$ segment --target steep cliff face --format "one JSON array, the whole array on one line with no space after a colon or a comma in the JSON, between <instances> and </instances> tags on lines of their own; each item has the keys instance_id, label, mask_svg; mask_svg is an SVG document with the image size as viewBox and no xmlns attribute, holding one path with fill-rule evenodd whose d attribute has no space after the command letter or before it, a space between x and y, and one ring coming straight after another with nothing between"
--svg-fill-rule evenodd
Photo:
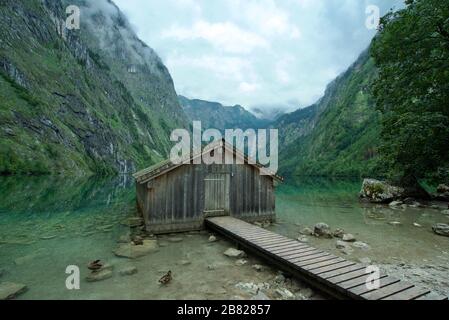
<instances>
[{"instance_id":1,"label":"steep cliff face","mask_svg":"<svg viewBox=\"0 0 449 320\"><path fill-rule=\"evenodd\" d=\"M14 173L53 173L130 172L160 160L167 155L170 147L169 134L172 129L187 127L187 119L179 104L172 80L167 70L153 50L138 39L124 16L112 2L105 0L65 1L43 0L18 1L7 0L0 2L0 170L2 174ZM80 6L80 30L68 30L65 25L66 17L66 8L69 4Z\"/></svg>"},{"instance_id":2,"label":"steep cliff face","mask_svg":"<svg viewBox=\"0 0 449 320\"><path fill-rule=\"evenodd\" d=\"M348 70L329 85L323 98L312 106L281 117L273 126L279 128L281 141L280 162L282 174L342 176L353 176L379 173L377 152L379 140L380 120L372 99L371 87L377 72L368 51L362 54L359 58Z\"/></svg>"},{"instance_id":3,"label":"steep cliff face","mask_svg":"<svg viewBox=\"0 0 449 320\"><path fill-rule=\"evenodd\" d=\"M240 129L244 130L249 129L255 129L264 128L268 125L269 121L258 118L250 112L246 110L241 106L238 105L234 106L224 106L220 103L194 99L189 99L179 95L179 100L185 112L191 121L201 121L203 129L216 129L223 131L226 129Z\"/></svg>"}]
</instances>

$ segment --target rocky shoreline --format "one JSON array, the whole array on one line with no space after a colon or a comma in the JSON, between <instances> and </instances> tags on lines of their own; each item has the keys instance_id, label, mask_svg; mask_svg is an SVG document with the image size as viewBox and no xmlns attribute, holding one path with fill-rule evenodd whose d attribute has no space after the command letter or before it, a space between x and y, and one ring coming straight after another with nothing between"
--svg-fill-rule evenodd
<instances>
[{"instance_id":1,"label":"rocky shoreline","mask_svg":"<svg viewBox=\"0 0 449 320\"><path fill-rule=\"evenodd\" d=\"M449 216L449 186L442 184L438 186L436 193L422 199L412 197L411 194L423 194L423 191L411 191L401 187L395 186L383 181L372 179L365 179L363 182L359 197L363 201L378 204L384 204L394 209L406 209L407 207L418 208L429 208L441 211L442 214ZM437 223L432 228L434 233L441 236L449 237L449 224L445 223Z\"/></svg>"}]
</instances>

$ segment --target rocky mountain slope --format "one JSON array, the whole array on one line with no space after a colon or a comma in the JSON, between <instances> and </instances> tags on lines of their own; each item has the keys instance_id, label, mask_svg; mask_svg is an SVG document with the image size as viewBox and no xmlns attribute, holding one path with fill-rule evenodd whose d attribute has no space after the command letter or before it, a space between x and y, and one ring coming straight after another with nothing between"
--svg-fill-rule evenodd
<instances>
[{"instance_id":1,"label":"rocky mountain slope","mask_svg":"<svg viewBox=\"0 0 449 320\"><path fill-rule=\"evenodd\" d=\"M346 72L341 75L328 86L323 98L310 107L280 117L272 126L279 129L280 145L280 158L279 162L282 174L342 176L353 176L379 173L377 152L380 128L379 115L375 108L371 92L371 85L376 75L376 68L367 50L358 59Z\"/></svg>"},{"instance_id":2,"label":"rocky mountain slope","mask_svg":"<svg viewBox=\"0 0 449 320\"><path fill-rule=\"evenodd\" d=\"M268 125L269 121L257 118L257 117L239 105L233 106L224 106L220 103L194 99L195 100L189 99L183 96L179 96L179 101L185 112L191 121L202 121L202 129L216 129L223 131L226 129L236 129L238 128L244 130L251 128L253 129L264 128Z\"/></svg>"},{"instance_id":3,"label":"rocky mountain slope","mask_svg":"<svg viewBox=\"0 0 449 320\"><path fill-rule=\"evenodd\" d=\"M125 17L110 0L34 0L24 1L2 0L0 4L0 174L27 173L78 173L131 172L163 159L170 151L169 137L171 129L189 126L186 117L179 104L172 80L166 68L153 50L137 38ZM78 5L81 10L80 30L69 30L65 27L67 5Z\"/></svg>"}]
</instances>

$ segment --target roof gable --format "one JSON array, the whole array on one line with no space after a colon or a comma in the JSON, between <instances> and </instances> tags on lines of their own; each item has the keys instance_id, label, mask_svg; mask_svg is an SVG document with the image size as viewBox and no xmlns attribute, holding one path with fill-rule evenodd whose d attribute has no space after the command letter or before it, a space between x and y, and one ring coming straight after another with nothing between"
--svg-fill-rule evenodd
<instances>
[{"instance_id":1,"label":"roof gable","mask_svg":"<svg viewBox=\"0 0 449 320\"><path fill-rule=\"evenodd\" d=\"M239 158L243 161L244 165L250 165L256 167L266 175L283 182L283 178L279 176L253 159L244 154L244 153L222 139L205 147L202 151L188 157L179 164L174 164L169 159L138 172L132 175L140 185L167 173L181 166L188 165L192 165L192 161L204 155L209 154L214 150L222 149L225 151L231 152L234 156Z\"/></svg>"}]
</instances>

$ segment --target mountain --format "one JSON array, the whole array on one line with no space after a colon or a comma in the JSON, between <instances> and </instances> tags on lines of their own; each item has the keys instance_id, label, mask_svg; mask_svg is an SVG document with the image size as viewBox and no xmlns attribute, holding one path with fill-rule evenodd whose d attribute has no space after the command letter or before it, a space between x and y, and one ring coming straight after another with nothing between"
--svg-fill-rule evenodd
<instances>
[{"instance_id":1,"label":"mountain","mask_svg":"<svg viewBox=\"0 0 449 320\"><path fill-rule=\"evenodd\" d=\"M269 121L257 118L257 117L239 105L233 106L224 106L220 103L194 99L189 99L183 96L179 96L179 100L181 105L188 117L192 121L202 121L202 129L216 129L223 131L226 129L236 129L238 128L244 130L251 128L253 129L264 128L268 125Z\"/></svg>"},{"instance_id":2,"label":"mountain","mask_svg":"<svg viewBox=\"0 0 449 320\"><path fill-rule=\"evenodd\" d=\"M366 50L348 70L337 78L327 87L324 97L315 104L307 108L280 117L272 126L279 129L280 143L280 170L283 174L306 175L346 176L353 176L373 174L379 173L377 152L380 133L380 116L374 105L372 94L370 88L377 74L373 59L370 56Z\"/></svg>"},{"instance_id":3,"label":"mountain","mask_svg":"<svg viewBox=\"0 0 449 320\"><path fill-rule=\"evenodd\" d=\"M280 117L285 114L285 108L279 107L273 106L275 107L268 106L265 106L261 107L254 107L250 109L251 113L252 113L257 117L260 119L265 119L270 121L274 121L276 120Z\"/></svg>"},{"instance_id":4,"label":"mountain","mask_svg":"<svg viewBox=\"0 0 449 320\"><path fill-rule=\"evenodd\" d=\"M125 17L110 0L31 0L25 1L1 0L0 8L0 174L26 173L31 174L62 173L81 174L87 173L130 172L161 160L167 156L170 146L169 136L172 129L188 127L187 118L179 104L171 76L155 52L138 38ZM68 30L65 25L67 5L78 5L81 10L81 24L79 30Z\"/></svg>"}]
</instances>

